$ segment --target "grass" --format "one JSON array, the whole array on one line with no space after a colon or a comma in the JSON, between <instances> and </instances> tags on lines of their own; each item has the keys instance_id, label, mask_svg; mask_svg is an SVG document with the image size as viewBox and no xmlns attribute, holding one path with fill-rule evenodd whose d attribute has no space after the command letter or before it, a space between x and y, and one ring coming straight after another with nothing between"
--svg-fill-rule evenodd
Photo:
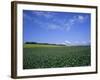
<instances>
[{"instance_id":1,"label":"grass","mask_svg":"<svg viewBox=\"0 0 100 80\"><path fill-rule=\"evenodd\" d=\"M70 67L87 66L91 65L91 63L90 65L91 61L90 57L91 59L90 55L91 57L90 50L90 46L62 46L52 45L48 45L32 44L24 44L23 53L23 69L28 69L43 68L49 68L64 67Z\"/></svg>"}]
</instances>

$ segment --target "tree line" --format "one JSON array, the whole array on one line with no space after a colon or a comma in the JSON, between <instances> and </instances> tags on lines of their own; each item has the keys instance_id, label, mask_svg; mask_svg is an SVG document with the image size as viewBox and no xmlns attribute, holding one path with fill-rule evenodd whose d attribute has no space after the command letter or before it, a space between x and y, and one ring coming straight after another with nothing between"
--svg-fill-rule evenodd
<instances>
[{"instance_id":1,"label":"tree line","mask_svg":"<svg viewBox=\"0 0 100 80\"><path fill-rule=\"evenodd\" d=\"M66 46L63 44L56 44L44 43L32 42L25 42L25 44L37 44L44 45L42 44L47 45L55 45Z\"/></svg>"}]
</instances>

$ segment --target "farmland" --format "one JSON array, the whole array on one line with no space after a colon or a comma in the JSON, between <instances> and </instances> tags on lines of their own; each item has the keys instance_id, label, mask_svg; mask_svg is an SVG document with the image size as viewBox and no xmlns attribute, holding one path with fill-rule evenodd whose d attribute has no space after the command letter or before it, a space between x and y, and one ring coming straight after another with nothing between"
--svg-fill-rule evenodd
<instances>
[{"instance_id":1,"label":"farmland","mask_svg":"<svg viewBox=\"0 0 100 80\"><path fill-rule=\"evenodd\" d=\"M44 68L49 68L64 67L76 67L83 66L87 66L91 65L90 62L91 64L91 59L90 59L91 57L90 46L65 46L55 45L51 45L35 44L24 44L23 47L23 69L29 69Z\"/></svg>"}]
</instances>

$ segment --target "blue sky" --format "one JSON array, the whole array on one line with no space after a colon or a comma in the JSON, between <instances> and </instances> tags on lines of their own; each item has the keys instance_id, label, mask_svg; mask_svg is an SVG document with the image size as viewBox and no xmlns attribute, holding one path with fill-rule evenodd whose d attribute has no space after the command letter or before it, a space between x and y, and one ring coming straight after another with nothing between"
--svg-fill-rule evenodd
<instances>
[{"instance_id":1,"label":"blue sky","mask_svg":"<svg viewBox=\"0 0 100 80\"><path fill-rule=\"evenodd\" d=\"M87 13L83 13L67 12L57 12L39 11L27 10L23 10L23 36L24 42L36 42L43 43L60 44L64 44L81 45L85 45L90 44L90 36L91 32L90 34L91 26L91 14Z\"/></svg>"}]
</instances>

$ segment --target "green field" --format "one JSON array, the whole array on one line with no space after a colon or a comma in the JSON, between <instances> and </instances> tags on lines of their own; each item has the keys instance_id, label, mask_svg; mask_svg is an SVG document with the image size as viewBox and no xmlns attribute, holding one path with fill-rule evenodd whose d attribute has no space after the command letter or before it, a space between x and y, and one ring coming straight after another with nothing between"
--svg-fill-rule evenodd
<instances>
[{"instance_id":1,"label":"green field","mask_svg":"<svg viewBox=\"0 0 100 80\"><path fill-rule=\"evenodd\" d=\"M39 68L49 68L64 67L74 67L83 66L87 66L91 65L91 59L90 46L67 46L53 45L49 45L33 44L24 44L23 53L23 69L32 69L36 68L34 69Z\"/></svg>"}]
</instances>

